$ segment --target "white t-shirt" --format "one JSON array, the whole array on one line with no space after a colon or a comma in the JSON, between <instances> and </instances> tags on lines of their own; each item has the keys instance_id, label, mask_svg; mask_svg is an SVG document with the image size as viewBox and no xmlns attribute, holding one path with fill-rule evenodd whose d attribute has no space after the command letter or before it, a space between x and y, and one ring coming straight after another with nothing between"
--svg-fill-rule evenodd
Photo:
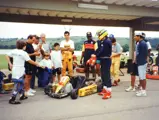
<instances>
[{"instance_id":1,"label":"white t-shirt","mask_svg":"<svg viewBox=\"0 0 159 120\"><path fill-rule=\"evenodd\" d=\"M25 61L27 61L31 60L27 52L23 51L24 50L15 49L13 50L7 54L8 56L13 58L13 63L12 74L12 78L18 79L24 75L25 73L25 66L24 68Z\"/></svg>"},{"instance_id":2,"label":"white t-shirt","mask_svg":"<svg viewBox=\"0 0 159 120\"><path fill-rule=\"evenodd\" d=\"M146 43L148 48L149 49L147 50L152 49L149 41L147 42Z\"/></svg>"},{"instance_id":3,"label":"white t-shirt","mask_svg":"<svg viewBox=\"0 0 159 120\"><path fill-rule=\"evenodd\" d=\"M42 55L40 54L40 56L36 56L36 62L40 62L42 59ZM33 43L32 45L35 51L39 46L39 45ZM38 51L40 52L40 50Z\"/></svg>"},{"instance_id":4,"label":"white t-shirt","mask_svg":"<svg viewBox=\"0 0 159 120\"><path fill-rule=\"evenodd\" d=\"M44 59L40 61L39 65L43 67L48 67L46 68L52 69L53 65L52 61L49 59L48 60Z\"/></svg>"},{"instance_id":5,"label":"white t-shirt","mask_svg":"<svg viewBox=\"0 0 159 120\"><path fill-rule=\"evenodd\" d=\"M51 56L51 60L56 70L57 67L58 68L62 68L62 55L60 50L58 51L52 51L50 55Z\"/></svg>"},{"instance_id":6,"label":"white t-shirt","mask_svg":"<svg viewBox=\"0 0 159 120\"><path fill-rule=\"evenodd\" d=\"M63 40L62 42L61 40L60 47L64 48L66 46L70 46L70 48L74 49L75 48L74 45L74 41L70 40L68 42L65 40Z\"/></svg>"}]
</instances>

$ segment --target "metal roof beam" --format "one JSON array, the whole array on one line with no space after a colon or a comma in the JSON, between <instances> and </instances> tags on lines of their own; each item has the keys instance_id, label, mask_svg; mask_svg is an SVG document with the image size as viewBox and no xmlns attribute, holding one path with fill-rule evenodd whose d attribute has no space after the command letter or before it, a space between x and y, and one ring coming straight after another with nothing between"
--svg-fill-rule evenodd
<instances>
[{"instance_id":1,"label":"metal roof beam","mask_svg":"<svg viewBox=\"0 0 159 120\"><path fill-rule=\"evenodd\" d=\"M48 10L70 12L77 12L90 13L94 13L98 14L98 13L102 14L106 14L123 15L141 16L148 16L155 17L159 17L158 11L159 9L157 8L153 8L139 7L131 6L120 5L122 6L116 5L108 5L108 10L89 9L85 8L78 8L77 4L79 3L77 2L73 2L69 0L26 0L28 1L20 0L7 0L3 1L1 0L0 2L0 6L3 7L15 7L19 8L34 9ZM114 1L114 2L119 0L111 0ZM106 0L106 4L108 1L109 0ZM102 4L103 6L103 3Z\"/></svg>"}]
</instances>

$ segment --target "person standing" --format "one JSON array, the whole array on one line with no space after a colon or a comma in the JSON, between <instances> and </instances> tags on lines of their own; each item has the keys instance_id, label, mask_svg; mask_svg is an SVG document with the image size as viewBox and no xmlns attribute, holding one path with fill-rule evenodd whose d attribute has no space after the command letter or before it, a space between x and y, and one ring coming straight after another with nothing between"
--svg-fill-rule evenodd
<instances>
[{"instance_id":1,"label":"person standing","mask_svg":"<svg viewBox=\"0 0 159 120\"><path fill-rule=\"evenodd\" d=\"M51 61L53 62L54 68L52 72L53 76L52 77L52 82L55 82L56 76L57 73L58 82L60 82L61 78L61 74L62 64L62 56L59 43L55 43L54 46L54 51L52 51L50 55L51 57Z\"/></svg>"},{"instance_id":2,"label":"person standing","mask_svg":"<svg viewBox=\"0 0 159 120\"><path fill-rule=\"evenodd\" d=\"M73 76L73 57L74 47L74 43L71 39L70 41L70 33L67 31L65 31L64 34L65 40L61 41L60 45L62 53L62 58L63 56L62 61L62 66L63 64L62 72L62 76L66 76L66 70L68 66L68 68L69 76Z\"/></svg>"},{"instance_id":3,"label":"person standing","mask_svg":"<svg viewBox=\"0 0 159 120\"><path fill-rule=\"evenodd\" d=\"M39 44L39 40L40 38L38 36L34 35L33 38L34 43L32 45L34 49L35 52L39 52L40 54L39 56L36 56L36 62L38 62L39 63L42 59L42 53L41 55L40 51L44 51L42 49L42 44ZM33 66L33 72L31 82L31 86L30 84L31 89L35 89L35 76L39 73L38 72L37 66ZM35 90L33 91L37 92Z\"/></svg>"},{"instance_id":4,"label":"person standing","mask_svg":"<svg viewBox=\"0 0 159 120\"><path fill-rule=\"evenodd\" d=\"M87 38L86 42L85 40L82 48L82 53L80 62L82 65L82 60L85 67L85 74L87 80L89 77L89 65L86 64L89 59L90 59L92 54L95 54L95 52L97 48L97 44L96 43L92 38L92 33L91 32L87 32L86 34ZM91 66L91 67L92 73L94 69L95 71L95 66ZM93 77L95 77L94 75Z\"/></svg>"},{"instance_id":5,"label":"person standing","mask_svg":"<svg viewBox=\"0 0 159 120\"><path fill-rule=\"evenodd\" d=\"M148 51L148 47L145 41L144 40L144 35L143 37L142 33L136 33L135 38L136 42L138 42L136 54L136 60L138 67L139 78L141 87L142 87L142 91L141 89L140 91L136 93L136 96L140 97L141 96L147 96L146 91L146 71L147 63Z\"/></svg>"},{"instance_id":6,"label":"person standing","mask_svg":"<svg viewBox=\"0 0 159 120\"><path fill-rule=\"evenodd\" d=\"M112 44L110 40L108 38L108 34L106 30L99 30L97 33L99 40L101 40L101 42L99 48L97 50L96 54L97 58L100 58L101 70L101 75L103 86L103 90L99 93L97 94L102 95L103 95L102 99L107 99L111 98L111 81L110 74L111 60L112 48Z\"/></svg>"},{"instance_id":7,"label":"person standing","mask_svg":"<svg viewBox=\"0 0 159 120\"><path fill-rule=\"evenodd\" d=\"M136 54L138 42L136 42L135 53L134 51L134 56L131 66L131 73L130 71L131 77L131 85L126 89L124 90L127 92L135 92L136 91L135 86L136 76L138 76L138 67L136 61ZM140 87L139 88L140 90Z\"/></svg>"},{"instance_id":8,"label":"person standing","mask_svg":"<svg viewBox=\"0 0 159 120\"><path fill-rule=\"evenodd\" d=\"M114 39L113 37L111 41L112 43L112 57L111 55L112 59L111 72L112 77L113 75L114 81L112 85L114 86L118 86L118 83L120 79L119 78L120 61L120 57L122 52L121 49L121 45L117 42L116 41L115 37Z\"/></svg>"},{"instance_id":9,"label":"person standing","mask_svg":"<svg viewBox=\"0 0 159 120\"><path fill-rule=\"evenodd\" d=\"M25 74L26 72L25 76L25 80L24 85L25 91L27 96L34 96L33 92L34 93L37 91L32 90L30 87L31 80L33 72L33 65L29 64L31 63L25 62ZM30 35L29 34L28 39L26 43L26 50L25 50L28 54L30 56L31 60L35 61L37 55L38 56L41 54L39 52L35 52L33 46L32 45L34 41L35 37L34 39L35 36Z\"/></svg>"},{"instance_id":10,"label":"person standing","mask_svg":"<svg viewBox=\"0 0 159 120\"><path fill-rule=\"evenodd\" d=\"M51 47L50 42L49 44L46 40L46 35L42 33L40 36L42 47L42 48L44 52L43 55L45 52L50 53L51 53Z\"/></svg>"}]
</instances>

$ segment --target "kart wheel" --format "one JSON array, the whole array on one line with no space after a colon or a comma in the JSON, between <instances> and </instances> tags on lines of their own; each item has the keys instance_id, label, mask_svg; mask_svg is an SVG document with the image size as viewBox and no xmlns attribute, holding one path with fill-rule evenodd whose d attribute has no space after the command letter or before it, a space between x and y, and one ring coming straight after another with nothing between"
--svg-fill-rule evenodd
<instances>
[{"instance_id":1,"label":"kart wheel","mask_svg":"<svg viewBox=\"0 0 159 120\"><path fill-rule=\"evenodd\" d=\"M47 96L48 95L51 93L52 86L50 85L49 85L44 88L44 92Z\"/></svg>"},{"instance_id":2,"label":"kart wheel","mask_svg":"<svg viewBox=\"0 0 159 120\"><path fill-rule=\"evenodd\" d=\"M70 97L73 99L77 99L78 97L78 90L73 89L70 93Z\"/></svg>"}]
</instances>

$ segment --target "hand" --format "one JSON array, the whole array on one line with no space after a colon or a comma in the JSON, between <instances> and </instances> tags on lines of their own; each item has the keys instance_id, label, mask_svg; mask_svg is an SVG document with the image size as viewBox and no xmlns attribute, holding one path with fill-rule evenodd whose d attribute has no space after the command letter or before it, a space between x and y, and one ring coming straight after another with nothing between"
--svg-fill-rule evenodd
<instances>
[{"instance_id":1,"label":"hand","mask_svg":"<svg viewBox=\"0 0 159 120\"><path fill-rule=\"evenodd\" d=\"M40 53L38 52L34 52L35 57L36 56L40 56Z\"/></svg>"},{"instance_id":2,"label":"hand","mask_svg":"<svg viewBox=\"0 0 159 120\"><path fill-rule=\"evenodd\" d=\"M42 49L42 44L39 44L39 49Z\"/></svg>"}]
</instances>

